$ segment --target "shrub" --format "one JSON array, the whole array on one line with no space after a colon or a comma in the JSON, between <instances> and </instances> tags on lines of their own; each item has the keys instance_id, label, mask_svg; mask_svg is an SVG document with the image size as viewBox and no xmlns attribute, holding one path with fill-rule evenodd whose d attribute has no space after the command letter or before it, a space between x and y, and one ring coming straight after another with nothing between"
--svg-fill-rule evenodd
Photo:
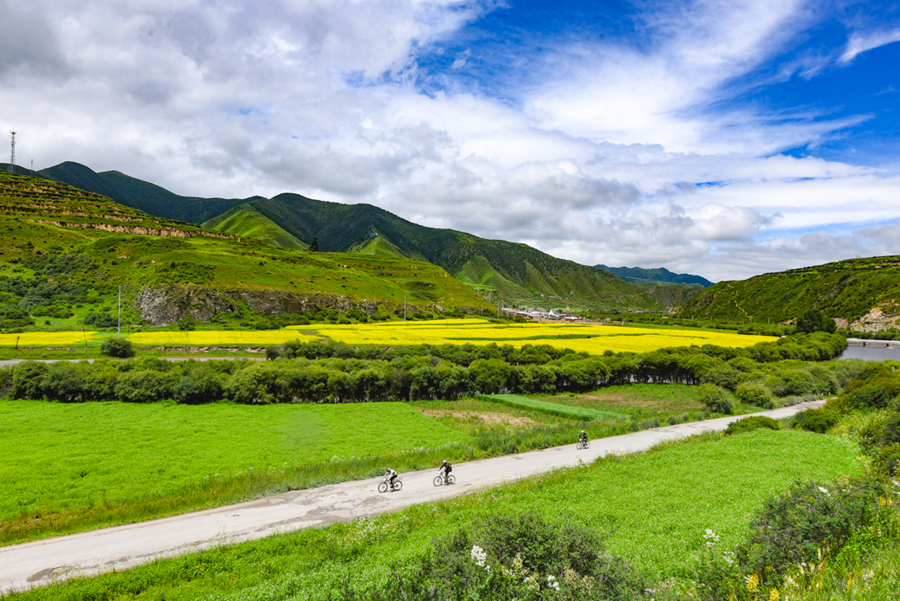
<instances>
[{"instance_id":1,"label":"shrub","mask_svg":"<svg viewBox=\"0 0 900 601\"><path fill-rule=\"evenodd\" d=\"M11 394L11 398L28 399L41 399L44 395L42 385L45 376L49 369L49 365L43 362L31 361L26 361L13 367Z\"/></svg>"},{"instance_id":2,"label":"shrub","mask_svg":"<svg viewBox=\"0 0 900 601\"><path fill-rule=\"evenodd\" d=\"M751 523L749 540L740 553L741 562L750 573L761 575L774 570L776 575L802 563L814 563L819 552L836 553L850 540L855 531L875 523L881 514L879 500L890 496L880 479L862 478L844 482L818 483L814 481L796 484L786 493L769 501Z\"/></svg>"},{"instance_id":3,"label":"shrub","mask_svg":"<svg viewBox=\"0 0 900 601\"><path fill-rule=\"evenodd\" d=\"M125 358L133 357L136 354L132 342L126 339L109 337L105 339L101 345L100 350L101 354L112 356L112 357Z\"/></svg>"},{"instance_id":4,"label":"shrub","mask_svg":"<svg viewBox=\"0 0 900 601\"><path fill-rule=\"evenodd\" d=\"M897 476L900 471L900 443L895 443L877 449L873 454L873 464L876 470L886 476L893 478Z\"/></svg>"},{"instance_id":5,"label":"shrub","mask_svg":"<svg viewBox=\"0 0 900 601\"><path fill-rule=\"evenodd\" d=\"M735 395L740 402L750 405L752 405L766 409L773 409L775 406L775 398L771 391L763 384L759 382L746 382L736 386Z\"/></svg>"},{"instance_id":6,"label":"shrub","mask_svg":"<svg viewBox=\"0 0 900 601\"><path fill-rule=\"evenodd\" d=\"M171 396L172 387L170 378L165 374L156 371L146 370L133 370L121 374L116 381L115 394L118 399L125 402L146 403L165 399Z\"/></svg>"},{"instance_id":7,"label":"shrub","mask_svg":"<svg viewBox=\"0 0 900 601\"><path fill-rule=\"evenodd\" d=\"M223 399L224 389L221 378L212 368L205 366L198 366L180 378L173 388L172 395L177 402L185 404L197 404L213 402Z\"/></svg>"},{"instance_id":8,"label":"shrub","mask_svg":"<svg viewBox=\"0 0 900 601\"><path fill-rule=\"evenodd\" d=\"M840 417L835 411L830 409L826 406L821 408L808 410L797 414L793 417L791 422L793 427L804 430L817 433L825 433L839 423Z\"/></svg>"},{"instance_id":9,"label":"shrub","mask_svg":"<svg viewBox=\"0 0 900 601\"><path fill-rule=\"evenodd\" d=\"M777 430L781 429L779 422L771 418L763 416L755 416L743 419L731 423L725 431L725 435L730 435L748 432L754 430L762 428Z\"/></svg>"},{"instance_id":10,"label":"shrub","mask_svg":"<svg viewBox=\"0 0 900 601\"><path fill-rule=\"evenodd\" d=\"M117 327L118 323L117 318L107 313L97 313L93 314L90 314L85 317L83 323L86 325L91 325L98 328L105 329Z\"/></svg>"},{"instance_id":11,"label":"shrub","mask_svg":"<svg viewBox=\"0 0 900 601\"><path fill-rule=\"evenodd\" d=\"M604 551L602 539L588 529L551 525L530 513L516 517L495 517L435 542L433 550L412 566L411 572L398 573L376 591L342 591L342 599L426 599L437 601L463 599L491 599L499 601L553 599L564 601L587 599L621 601L641 599L647 583L623 560Z\"/></svg>"},{"instance_id":12,"label":"shrub","mask_svg":"<svg viewBox=\"0 0 900 601\"><path fill-rule=\"evenodd\" d=\"M734 400L731 394L726 390L712 384L702 384L698 386L698 400L710 411L716 413L731 414L734 410Z\"/></svg>"}]
</instances>

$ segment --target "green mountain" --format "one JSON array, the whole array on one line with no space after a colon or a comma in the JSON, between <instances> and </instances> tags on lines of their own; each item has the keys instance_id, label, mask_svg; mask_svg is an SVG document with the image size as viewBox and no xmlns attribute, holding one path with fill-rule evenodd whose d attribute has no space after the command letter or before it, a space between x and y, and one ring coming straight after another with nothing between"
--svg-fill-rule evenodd
<instances>
[{"instance_id":1,"label":"green mountain","mask_svg":"<svg viewBox=\"0 0 900 601\"><path fill-rule=\"evenodd\" d=\"M179 196L163 188L147 182L130 177L117 171L111 171L96 173L87 167L73 162L65 162L53 167L37 172L39 176L76 187L80 189L107 197L123 205L134 208L149 214L198 225L239 205L258 197L243 199L200 198Z\"/></svg>"},{"instance_id":2,"label":"green mountain","mask_svg":"<svg viewBox=\"0 0 900 601\"><path fill-rule=\"evenodd\" d=\"M241 237L257 239L279 247L306 250L308 246L260 213L249 202L233 208L226 212L203 223L202 226L206 229L228 233Z\"/></svg>"},{"instance_id":3,"label":"green mountain","mask_svg":"<svg viewBox=\"0 0 900 601\"><path fill-rule=\"evenodd\" d=\"M746 280L720 282L703 290L678 309L679 314L684 317L704 317L719 321L747 322L751 319L757 323L789 321L796 318L812 308L820 310L829 317L837 319L840 326L850 325L853 329L868 330L898 326L900 320L900 255L846 260L812 267L759 275Z\"/></svg>"},{"instance_id":4,"label":"green mountain","mask_svg":"<svg viewBox=\"0 0 900 601\"><path fill-rule=\"evenodd\" d=\"M92 193L48 180L0 172L0 303L0 327L6 330L34 326L73 329L110 318L102 312L113 308L121 285L127 322L166 326L188 316L201 321L217 320L227 327L248 327L288 315L352 315L358 318L384 318L410 304L410 313L445 310L494 311L473 290L432 264L405 258L356 254L311 253L288 247L283 248L147 214Z\"/></svg>"},{"instance_id":5,"label":"green mountain","mask_svg":"<svg viewBox=\"0 0 900 601\"><path fill-rule=\"evenodd\" d=\"M660 283L677 284L698 285L704 287L713 286L712 282L700 276L688 274L676 274L664 268L651 269L622 267L614 268L599 263L595 267L612 273L630 282L638 284L656 284Z\"/></svg>"},{"instance_id":6,"label":"green mountain","mask_svg":"<svg viewBox=\"0 0 900 601\"><path fill-rule=\"evenodd\" d=\"M316 235L320 250L336 252L370 248L388 249L403 256L424 260L444 268L455 277L472 286L492 289L492 294L498 293L509 302L535 301L546 305L591 304L597 307L611 309L627 308L658 309L663 306L649 289L629 283L607 272L554 257L523 244L480 238L460 231L424 227L405 220L387 211L367 204L347 205L310 199L296 194L282 194L273 198L252 201L251 206L299 239L308 242Z\"/></svg>"},{"instance_id":7,"label":"green mountain","mask_svg":"<svg viewBox=\"0 0 900 601\"><path fill-rule=\"evenodd\" d=\"M114 172L94 173L86 167L71 162L40 172L44 176L108 196L122 203L152 214L206 226L220 232L242 237L258 234L262 240L282 246L291 246L290 236L306 246L316 237L319 249L325 252L357 252L377 256L401 257L428 262L443 268L462 281L493 296L498 295L508 303L539 303L545 306L587 305L600 310L623 309L658 310L670 307L673 300L687 294L632 284L608 272L553 257L526 245L497 240L488 240L454 230L429 228L412 223L382 209L367 204L347 205L310 199L296 194L282 194L270 199L258 198L239 200L186 198L175 195L157 186Z\"/></svg>"}]
</instances>

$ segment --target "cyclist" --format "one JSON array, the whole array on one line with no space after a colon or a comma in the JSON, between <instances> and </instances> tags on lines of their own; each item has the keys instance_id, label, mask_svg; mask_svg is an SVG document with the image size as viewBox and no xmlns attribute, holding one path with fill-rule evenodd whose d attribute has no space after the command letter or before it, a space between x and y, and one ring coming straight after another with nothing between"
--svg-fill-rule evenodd
<instances>
[{"instance_id":1,"label":"cyclist","mask_svg":"<svg viewBox=\"0 0 900 601\"><path fill-rule=\"evenodd\" d=\"M585 431L583 430L582 430L579 437L578 441L582 443L586 443L588 441L588 437Z\"/></svg>"},{"instance_id":2,"label":"cyclist","mask_svg":"<svg viewBox=\"0 0 900 601\"><path fill-rule=\"evenodd\" d=\"M439 474L443 476L445 485L448 483L448 476L452 470L452 466L446 459L442 461L442 464L439 470Z\"/></svg>"},{"instance_id":3,"label":"cyclist","mask_svg":"<svg viewBox=\"0 0 900 601\"><path fill-rule=\"evenodd\" d=\"M392 468L388 468L384 476L385 478L389 478L389 484L392 491L394 487L394 483L398 476L397 472L395 472Z\"/></svg>"}]
</instances>

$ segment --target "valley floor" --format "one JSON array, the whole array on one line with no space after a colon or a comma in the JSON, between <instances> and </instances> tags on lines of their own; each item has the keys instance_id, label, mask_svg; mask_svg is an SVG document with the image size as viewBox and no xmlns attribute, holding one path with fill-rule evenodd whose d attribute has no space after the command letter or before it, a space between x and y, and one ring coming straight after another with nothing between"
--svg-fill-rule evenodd
<instances>
[{"instance_id":1,"label":"valley floor","mask_svg":"<svg viewBox=\"0 0 900 601\"><path fill-rule=\"evenodd\" d=\"M377 493L378 479L370 479L287 493L246 503L158 520L0 548L0 594L41 586L76 576L84 576L133 567L161 557L174 556L224 544L261 538L272 534L396 511L415 504L444 499L562 468L586 464L604 456L640 452L667 440L683 438L704 432L725 430L729 423L749 416L743 415L657 428L593 441L589 450L576 451L574 444L520 454L458 464L454 471L459 483L452 486L434 487L432 482L437 470L419 471L401 475L404 485L401 491L385 494ZM780 419L822 405L825 401L815 401L756 414Z\"/></svg>"}]
</instances>

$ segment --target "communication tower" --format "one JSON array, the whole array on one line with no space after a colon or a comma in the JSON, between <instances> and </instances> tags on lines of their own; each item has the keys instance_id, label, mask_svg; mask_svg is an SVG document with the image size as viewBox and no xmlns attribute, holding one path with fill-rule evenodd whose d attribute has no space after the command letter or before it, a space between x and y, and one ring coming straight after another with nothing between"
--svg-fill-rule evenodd
<instances>
[{"instance_id":1,"label":"communication tower","mask_svg":"<svg viewBox=\"0 0 900 601\"><path fill-rule=\"evenodd\" d=\"M15 139L16 131L11 131L11 156L10 163L8 169L9 173L15 173Z\"/></svg>"}]
</instances>

